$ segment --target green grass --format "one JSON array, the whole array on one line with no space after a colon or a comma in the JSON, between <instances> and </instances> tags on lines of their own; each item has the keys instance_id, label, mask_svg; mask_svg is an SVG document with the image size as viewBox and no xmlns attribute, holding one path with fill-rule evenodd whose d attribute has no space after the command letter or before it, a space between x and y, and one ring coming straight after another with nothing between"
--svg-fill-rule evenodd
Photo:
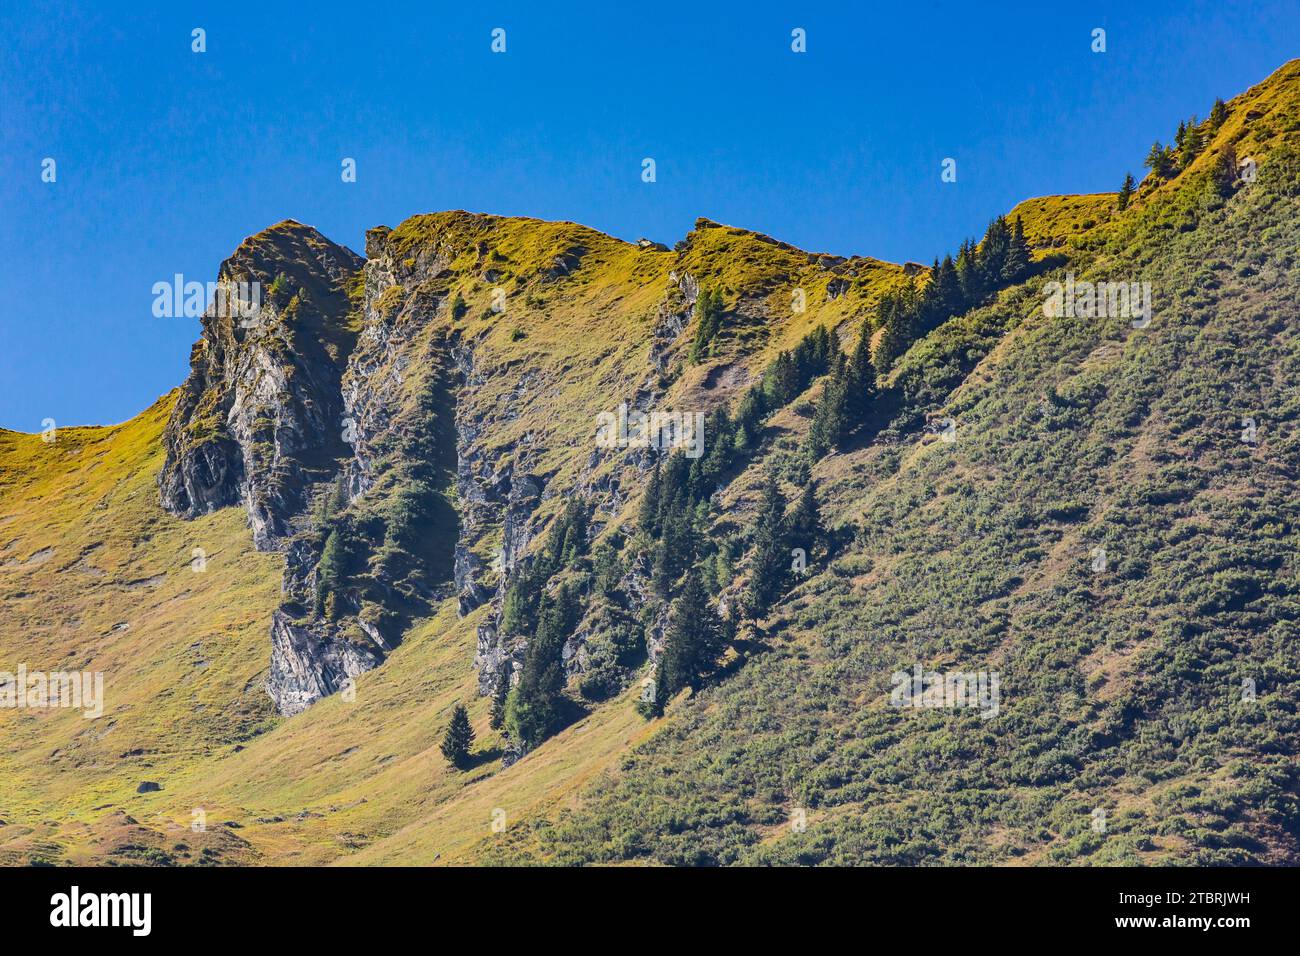
<instances>
[{"instance_id":1,"label":"green grass","mask_svg":"<svg viewBox=\"0 0 1300 956\"><path fill-rule=\"evenodd\" d=\"M241 507L183 523L158 507L159 438L176 394L121 426L61 429L56 442L0 431L0 667L104 670L107 705L100 721L65 712L0 711L0 862L283 863L1236 863L1296 862L1300 783L1296 777L1300 520L1296 498L1300 272L1300 62L1240 97L1205 154L1169 183L1147 183L1127 212L1111 213L1109 195L1030 199L1017 208L1052 271L937 329L899 360L865 435L814 466L826 522L843 529L843 546L738 641L725 678L645 723L630 686L506 769L471 662L486 606L459 620L452 599L419 616L384 665L358 679L354 701L335 695L286 721L264 694L270 613L280 600L281 556L254 551ZM678 253L644 250L580 226L450 212L412 218L391 232L398 285L380 301L404 332L382 369L405 376L394 420L446 428L448 415L482 423L481 460L546 477L538 525L562 509L578 483L621 482L622 510L597 516L604 528L632 522L642 475L615 455L589 461L596 415L655 382L659 408L704 409L735 400L774 355L821 322L847 333L905 273L899 265L808 254L748 231L701 221ZM770 419L762 448L721 493L714 533L746 527L766 469L778 471L791 498L817 384ZM1001 716L888 708L889 674L919 661L932 668L997 669L1004 680ZM1069 269L1081 278L1140 277L1154 284L1157 317L1151 326L1043 316L1041 283ZM688 367L691 324L668 350L664 378L652 366L650 337L662 310L682 305L669 275L677 268L722 291L726 310L714 357ZM1260 181L1224 200L1207 187L1215 152L1229 145L1260 160ZM478 738L470 770L452 771L437 749L455 703L466 703ZM327 348L352 349L363 289L349 285L346 308L313 332ZM289 222L249 241L267 259L310 254ZM452 345L472 344L481 383L466 389L447 378ZM486 559L501 542L501 524L488 522L465 542ZM926 414L958 420L952 445L920 430ZM397 446L372 498L402 490ZM1259 444L1240 442L1242 416L1260 421ZM1100 545L1111 563L1100 576L1088 564ZM805 289L807 311L791 310L791 289ZM194 547L208 555L204 573L189 570ZM427 294L468 310L426 309ZM1093 810L1107 811L1107 833L1092 831ZM507 290L505 312L490 311L495 288ZM1257 701L1241 700L1244 678L1256 680ZM807 810L806 832L788 826L796 809ZM206 832L189 829L194 809L206 812ZM439 495L454 503L443 459Z\"/></svg>"}]
</instances>

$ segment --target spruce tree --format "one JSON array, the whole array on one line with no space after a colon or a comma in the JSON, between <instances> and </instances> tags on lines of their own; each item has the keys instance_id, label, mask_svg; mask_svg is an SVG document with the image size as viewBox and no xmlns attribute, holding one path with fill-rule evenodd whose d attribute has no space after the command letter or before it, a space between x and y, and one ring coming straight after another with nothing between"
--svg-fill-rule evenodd
<instances>
[{"instance_id":1,"label":"spruce tree","mask_svg":"<svg viewBox=\"0 0 1300 956\"><path fill-rule=\"evenodd\" d=\"M511 663L507 660L499 667L496 681L493 692L490 713L490 727L495 730L501 730L504 725L506 703L510 688Z\"/></svg>"},{"instance_id":2,"label":"spruce tree","mask_svg":"<svg viewBox=\"0 0 1300 956\"><path fill-rule=\"evenodd\" d=\"M1168 178L1174 171L1173 150L1156 141L1152 146L1144 162L1144 166L1149 169L1156 176L1160 178Z\"/></svg>"},{"instance_id":3,"label":"spruce tree","mask_svg":"<svg viewBox=\"0 0 1300 956\"><path fill-rule=\"evenodd\" d=\"M681 595L673 605L672 618L658 666L656 691L665 702L685 687L699 688L706 677L713 671L722 652L722 630L717 616L709 606L707 593L698 571L693 568L687 575Z\"/></svg>"},{"instance_id":4,"label":"spruce tree","mask_svg":"<svg viewBox=\"0 0 1300 956\"><path fill-rule=\"evenodd\" d=\"M1177 156L1179 168L1184 169L1191 165L1204 146L1204 136L1195 115L1186 125L1183 139L1179 147Z\"/></svg>"},{"instance_id":5,"label":"spruce tree","mask_svg":"<svg viewBox=\"0 0 1300 956\"><path fill-rule=\"evenodd\" d=\"M458 702L454 708L451 720L441 745L441 751L450 764L459 768L466 765L474 738L474 733L470 724L466 708Z\"/></svg>"},{"instance_id":6,"label":"spruce tree","mask_svg":"<svg viewBox=\"0 0 1300 956\"><path fill-rule=\"evenodd\" d=\"M695 306L695 311L698 321L697 327L690 354L691 363L698 362L710 352L713 340L720 330L722 306L721 291L705 289L700 291Z\"/></svg>"},{"instance_id":7,"label":"spruce tree","mask_svg":"<svg viewBox=\"0 0 1300 956\"><path fill-rule=\"evenodd\" d=\"M984 289L991 290L1003 282L1003 271L1010 248L1010 230L1004 216L999 216L990 223L979 249L979 266L982 274Z\"/></svg>"},{"instance_id":8,"label":"spruce tree","mask_svg":"<svg viewBox=\"0 0 1300 956\"><path fill-rule=\"evenodd\" d=\"M561 587L554 598L544 594L541 603L536 631L527 648L518 684L507 709L506 724L510 734L530 750L560 727L564 713L563 693L565 682L563 647L572 628L577 622L578 606L568 585Z\"/></svg>"},{"instance_id":9,"label":"spruce tree","mask_svg":"<svg viewBox=\"0 0 1300 956\"><path fill-rule=\"evenodd\" d=\"M731 464L732 443L734 438L734 427L723 407L713 413L706 421L705 430L707 454L701 460L700 473L700 497L709 498L721 482L724 475Z\"/></svg>"},{"instance_id":10,"label":"spruce tree","mask_svg":"<svg viewBox=\"0 0 1300 956\"><path fill-rule=\"evenodd\" d=\"M1031 265L1031 251L1024 232L1022 217L1017 216L1011 228L1009 245L1001 276L1003 284L1010 284L1020 280L1028 273Z\"/></svg>"},{"instance_id":11,"label":"spruce tree","mask_svg":"<svg viewBox=\"0 0 1300 956\"><path fill-rule=\"evenodd\" d=\"M1216 98L1213 106L1208 118L1208 122L1211 130L1216 132L1227 118L1228 112L1225 102L1220 98Z\"/></svg>"},{"instance_id":12,"label":"spruce tree","mask_svg":"<svg viewBox=\"0 0 1300 956\"><path fill-rule=\"evenodd\" d=\"M815 484L810 481L804 487L796 506L789 519L788 542L791 546L804 549L806 557L810 559L825 537L816 496Z\"/></svg>"},{"instance_id":13,"label":"spruce tree","mask_svg":"<svg viewBox=\"0 0 1300 956\"><path fill-rule=\"evenodd\" d=\"M901 296L883 296L880 307L880 325L884 327L873 354L873 361L877 376L885 376L897 360L908 349L919 334L916 294L910 286ZM972 281L982 288L981 280L975 277ZM974 255L968 250L967 255Z\"/></svg>"},{"instance_id":14,"label":"spruce tree","mask_svg":"<svg viewBox=\"0 0 1300 956\"><path fill-rule=\"evenodd\" d=\"M337 526L329 531L316 569L315 610L317 617L325 612L327 599L342 586L345 572L346 558L344 540ZM332 609L337 603L331 605Z\"/></svg>"},{"instance_id":15,"label":"spruce tree","mask_svg":"<svg viewBox=\"0 0 1300 956\"><path fill-rule=\"evenodd\" d=\"M1117 208L1122 211L1128 207L1135 189L1135 184L1134 177L1130 174L1126 174L1118 196Z\"/></svg>"},{"instance_id":16,"label":"spruce tree","mask_svg":"<svg viewBox=\"0 0 1300 956\"><path fill-rule=\"evenodd\" d=\"M956 262L956 269L961 290L963 307L968 307L979 301L983 296L985 291L983 271L980 264L978 249L970 239L961 244Z\"/></svg>"},{"instance_id":17,"label":"spruce tree","mask_svg":"<svg viewBox=\"0 0 1300 956\"><path fill-rule=\"evenodd\" d=\"M962 311L964 305L961 285L954 260L951 255L947 255L939 265L927 289L930 300L928 322L931 327L936 326L952 316Z\"/></svg>"},{"instance_id":18,"label":"spruce tree","mask_svg":"<svg viewBox=\"0 0 1300 956\"><path fill-rule=\"evenodd\" d=\"M661 477L661 468L660 459L657 455L640 506L638 523L641 530L651 537L657 537L659 532L658 518L660 503Z\"/></svg>"},{"instance_id":19,"label":"spruce tree","mask_svg":"<svg viewBox=\"0 0 1300 956\"><path fill-rule=\"evenodd\" d=\"M610 541L606 541L597 548L593 559L594 585L596 593L607 598L613 595L623 575L623 568L617 550Z\"/></svg>"},{"instance_id":20,"label":"spruce tree","mask_svg":"<svg viewBox=\"0 0 1300 956\"><path fill-rule=\"evenodd\" d=\"M775 476L769 473L763 492L753 536L753 557L751 562L748 592L748 609L752 617L762 617L785 586L789 569L789 556L786 546L784 513L785 503Z\"/></svg>"},{"instance_id":21,"label":"spruce tree","mask_svg":"<svg viewBox=\"0 0 1300 956\"><path fill-rule=\"evenodd\" d=\"M858 337L852 354L848 362L844 410L844 433L851 432L862 424L876 390L876 374L871 353L871 342L872 330L870 322L864 319L859 329Z\"/></svg>"},{"instance_id":22,"label":"spruce tree","mask_svg":"<svg viewBox=\"0 0 1300 956\"><path fill-rule=\"evenodd\" d=\"M821 398L817 405L807 439L808 454L812 462L819 460L832 449L838 446L844 434L849 384L848 364L841 352L836 360L835 368L825 384Z\"/></svg>"},{"instance_id":23,"label":"spruce tree","mask_svg":"<svg viewBox=\"0 0 1300 956\"><path fill-rule=\"evenodd\" d=\"M1220 196L1225 198L1231 195L1234 191L1238 173L1237 153L1233 146L1229 145L1220 152L1211 173L1212 182L1216 191Z\"/></svg>"}]
</instances>

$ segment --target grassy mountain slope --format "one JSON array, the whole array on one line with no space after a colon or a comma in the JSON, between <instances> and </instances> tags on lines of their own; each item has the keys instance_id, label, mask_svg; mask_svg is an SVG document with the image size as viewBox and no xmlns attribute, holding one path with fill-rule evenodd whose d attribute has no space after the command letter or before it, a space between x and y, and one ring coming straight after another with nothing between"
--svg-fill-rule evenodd
<instances>
[{"instance_id":1,"label":"grassy mountain slope","mask_svg":"<svg viewBox=\"0 0 1300 956\"><path fill-rule=\"evenodd\" d=\"M59 430L56 441L0 432L0 665L105 671L106 716L91 722L69 712L0 712L0 862L345 863L553 862L786 863L1294 862L1299 859L1297 598L1296 377L1300 365L1300 61L1235 100L1207 149L1174 179L1145 182L1128 211L1115 213L1112 196L1044 197L1016 207L1047 272L948 322L912 346L895 367L863 433L812 467L826 524L841 529L839 548L737 641L724 677L649 723L636 714L634 683L508 767L473 662L488 603L459 618L455 597L436 601L380 666L291 719L277 718L265 693L268 618L280 599L281 556L254 551L242 508L228 507L186 523L161 511L154 483L172 396L120 427ZM846 346L881 294L907 281L903 266L809 254L754 233L701 220L676 251L636 247L577 225L455 213L414 217L388 233L393 275L376 306L416 329L414 355L473 345L475 383L458 390L456 417L483 429L473 448L485 463L524 462L548 484L535 516L534 543L576 489L620 488L599 513L600 534L634 522L643 475L627 460L590 457L594 415L649 389L658 408L711 408L734 399L774 357L821 322L838 329ZM716 532L751 522L763 474L775 471L792 497L803 479L800 450L820 383L769 419L762 444L725 486L710 519ZM1000 715L887 707L891 674L919 663L930 669L995 670L1002 676ZM1042 284L1071 272L1079 278L1152 282L1153 323L1044 316ZM687 360L696 320L671 328L690 282L723 291L723 330L704 362ZM455 702L467 703L478 740L469 769L451 770L437 748ZM1228 147L1259 160L1259 181L1221 194L1211 176ZM483 525L465 539L487 564L501 544L501 528ZM920 428L927 416L955 420L953 443ZM1242 442L1243 418L1256 419L1258 441Z\"/></svg>"},{"instance_id":2,"label":"grassy mountain slope","mask_svg":"<svg viewBox=\"0 0 1300 956\"><path fill-rule=\"evenodd\" d=\"M853 527L854 544L799 588L763 629L764 650L722 684L679 706L666 728L587 795L579 809L482 846L489 858L562 861L634 859L669 863L1294 862L1300 821L1296 765L1300 668L1297 661L1296 369L1300 291L1300 159L1296 63L1241 99L1210 149L1178 181L1149 189L1134 212L1071 242L1070 267L1084 279L1141 277L1156 289L1156 320L1138 331L1127 320L1046 318L1039 279L943 327L912 349L893 376L908 410L861 446L822 461L814 471L829 500L828 517ZM974 713L896 710L887 706L891 674L917 663L931 669L998 670L1003 680L1003 713L987 723ZM1261 155L1259 181L1223 200L1207 178L1217 151L1234 142ZM952 416L958 424L952 444L914 429L918 411ZM1258 443L1242 442L1243 417L1260 422ZM1096 547L1108 551L1107 571L1091 570ZM801 807L810 822L802 833L787 824ZM778 442L762 468L786 466ZM807 425L792 414L778 423L796 433Z\"/></svg>"}]
</instances>

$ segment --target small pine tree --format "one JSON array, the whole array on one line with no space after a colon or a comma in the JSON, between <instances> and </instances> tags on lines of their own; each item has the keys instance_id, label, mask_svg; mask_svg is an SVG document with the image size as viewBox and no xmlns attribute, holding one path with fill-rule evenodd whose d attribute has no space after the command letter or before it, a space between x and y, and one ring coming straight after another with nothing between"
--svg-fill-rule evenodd
<instances>
[{"instance_id":1,"label":"small pine tree","mask_svg":"<svg viewBox=\"0 0 1300 956\"><path fill-rule=\"evenodd\" d=\"M832 449L838 446L846 431L846 412L848 401L849 376L848 367L841 353L831 377L826 382L821 399L818 403L808 435L807 443L808 457L814 464Z\"/></svg>"},{"instance_id":2,"label":"small pine tree","mask_svg":"<svg viewBox=\"0 0 1300 956\"><path fill-rule=\"evenodd\" d=\"M501 730L504 724L506 704L510 688L510 678L511 664L507 661L499 668L492 698L490 713L490 727L495 730Z\"/></svg>"},{"instance_id":3,"label":"small pine tree","mask_svg":"<svg viewBox=\"0 0 1300 956\"><path fill-rule=\"evenodd\" d=\"M1205 136L1195 116L1186 125L1182 141L1179 147L1177 159L1179 168L1184 169L1188 167L1202 151L1205 141Z\"/></svg>"},{"instance_id":4,"label":"small pine tree","mask_svg":"<svg viewBox=\"0 0 1300 956\"><path fill-rule=\"evenodd\" d=\"M1117 208L1122 211L1127 208L1135 191L1135 180L1131 173L1126 175L1118 195Z\"/></svg>"},{"instance_id":5,"label":"small pine tree","mask_svg":"<svg viewBox=\"0 0 1300 956\"><path fill-rule=\"evenodd\" d=\"M292 294L291 285L284 273L278 273L272 282L268 290L268 296L271 302L278 308L285 307Z\"/></svg>"},{"instance_id":6,"label":"small pine tree","mask_svg":"<svg viewBox=\"0 0 1300 956\"><path fill-rule=\"evenodd\" d=\"M825 535L816 496L815 485L811 480L804 487L796 506L789 519L788 542L792 547L804 548L807 557L811 558L820 545Z\"/></svg>"},{"instance_id":7,"label":"small pine tree","mask_svg":"<svg viewBox=\"0 0 1300 956\"><path fill-rule=\"evenodd\" d=\"M983 275L985 288L991 288L1001 284L1003 277L1003 271L1010 248L1011 232L1004 216L999 216L990 223L979 249L979 264Z\"/></svg>"},{"instance_id":8,"label":"small pine tree","mask_svg":"<svg viewBox=\"0 0 1300 956\"><path fill-rule=\"evenodd\" d=\"M984 271L981 265L978 249L973 241L965 240L960 247L956 262L956 270L962 294L962 309L981 300L986 290L984 284Z\"/></svg>"},{"instance_id":9,"label":"small pine tree","mask_svg":"<svg viewBox=\"0 0 1300 956\"><path fill-rule=\"evenodd\" d=\"M695 312L698 319L698 323L690 354L691 363L697 363L710 352L713 340L720 330L722 307L722 299L720 291L704 289L700 291L695 304Z\"/></svg>"},{"instance_id":10,"label":"small pine tree","mask_svg":"<svg viewBox=\"0 0 1300 956\"><path fill-rule=\"evenodd\" d=\"M1158 140L1152 146L1144 162L1144 166L1151 170L1152 174L1160 178L1168 178L1174 171L1173 148L1163 146Z\"/></svg>"},{"instance_id":11,"label":"small pine tree","mask_svg":"<svg viewBox=\"0 0 1300 956\"><path fill-rule=\"evenodd\" d=\"M593 561L594 581L594 586L596 593L604 597L610 597L614 594L623 575L623 568L616 548L608 541L601 544L596 550Z\"/></svg>"},{"instance_id":12,"label":"small pine tree","mask_svg":"<svg viewBox=\"0 0 1300 956\"><path fill-rule=\"evenodd\" d=\"M640 506L638 523L641 530L652 537L657 537L659 533L658 515L660 506L661 486L661 466L660 459L656 457Z\"/></svg>"},{"instance_id":13,"label":"small pine tree","mask_svg":"<svg viewBox=\"0 0 1300 956\"><path fill-rule=\"evenodd\" d=\"M1212 171L1212 180L1213 186L1218 195L1225 198L1231 195L1234 190L1238 174L1236 149L1229 144L1218 156Z\"/></svg>"},{"instance_id":14,"label":"small pine tree","mask_svg":"<svg viewBox=\"0 0 1300 956\"><path fill-rule=\"evenodd\" d=\"M849 360L846 377L843 432L848 433L860 426L865 418L871 401L876 391L876 373L871 354L871 339L872 331L870 322L864 319L861 325L854 350Z\"/></svg>"},{"instance_id":15,"label":"small pine tree","mask_svg":"<svg viewBox=\"0 0 1300 956\"><path fill-rule=\"evenodd\" d=\"M927 289L929 301L929 316L927 321L929 326L936 326L963 309L964 303L962 288L955 263L951 255L947 255L937 268Z\"/></svg>"},{"instance_id":16,"label":"small pine tree","mask_svg":"<svg viewBox=\"0 0 1300 956\"><path fill-rule=\"evenodd\" d=\"M1225 102L1220 98L1216 98L1208 119L1209 126L1212 131L1217 131L1227 119L1228 111Z\"/></svg>"},{"instance_id":17,"label":"small pine tree","mask_svg":"<svg viewBox=\"0 0 1300 956\"><path fill-rule=\"evenodd\" d=\"M899 357L905 353L917 336L916 317L909 302L900 301L892 304L883 323L883 330L874 351L873 360L877 376L883 376L887 374Z\"/></svg>"},{"instance_id":18,"label":"small pine tree","mask_svg":"<svg viewBox=\"0 0 1300 956\"><path fill-rule=\"evenodd\" d=\"M1002 272L1001 279L1004 284L1014 283L1024 277L1031 267L1031 251L1024 232L1022 217L1017 216L1011 228L1008 249Z\"/></svg>"},{"instance_id":19,"label":"small pine tree","mask_svg":"<svg viewBox=\"0 0 1300 956\"><path fill-rule=\"evenodd\" d=\"M466 708L458 703L454 708L451 720L441 745L441 752L451 765L460 768L468 762L469 754L474 738L474 733L469 720Z\"/></svg>"},{"instance_id":20,"label":"small pine tree","mask_svg":"<svg viewBox=\"0 0 1300 956\"><path fill-rule=\"evenodd\" d=\"M325 614L332 620L336 612L336 603L330 600L343 582L346 561L345 548L343 538L337 527L330 530L316 569L315 610L317 616Z\"/></svg>"},{"instance_id":21,"label":"small pine tree","mask_svg":"<svg viewBox=\"0 0 1300 956\"><path fill-rule=\"evenodd\" d=\"M717 617L708 604L708 596L698 571L693 569L688 573L681 595L674 604L671 622L657 669L656 696L665 701L686 687L698 688L706 677L712 673L722 652L722 631Z\"/></svg>"},{"instance_id":22,"label":"small pine tree","mask_svg":"<svg viewBox=\"0 0 1300 956\"><path fill-rule=\"evenodd\" d=\"M569 587L564 585L553 599L548 595L543 595L535 633L526 650L518 684L508 699L505 721L507 730L512 737L531 750L558 729L564 718L565 706L563 695L565 680L563 646L579 615L577 603Z\"/></svg>"},{"instance_id":23,"label":"small pine tree","mask_svg":"<svg viewBox=\"0 0 1300 956\"><path fill-rule=\"evenodd\" d=\"M786 546L784 513L786 505L775 476L769 473L764 489L753 537L754 545L748 592L748 608L752 617L762 617L785 586L789 568L789 557Z\"/></svg>"}]
</instances>

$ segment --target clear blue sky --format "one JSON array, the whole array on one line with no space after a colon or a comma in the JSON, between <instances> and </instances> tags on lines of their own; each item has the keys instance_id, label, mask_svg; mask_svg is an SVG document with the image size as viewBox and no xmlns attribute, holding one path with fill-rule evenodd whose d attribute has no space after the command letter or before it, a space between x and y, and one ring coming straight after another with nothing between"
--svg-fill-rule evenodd
<instances>
[{"instance_id":1,"label":"clear blue sky","mask_svg":"<svg viewBox=\"0 0 1300 956\"><path fill-rule=\"evenodd\" d=\"M124 421L183 380L199 321L153 317L151 285L178 272L206 282L244 236L290 216L361 252L365 228L447 208L573 220L630 240L643 235L671 244L701 215L768 233L809 250L928 262L1028 195L1114 190L1128 169L1136 173L1153 138L1169 139L1179 119L1239 93L1300 52L1300 5L1294 1L1073 4L880 3L419 3L401 12L379 3L57 3L11 0L0 12L0 426L35 432L47 416L62 425ZM958 183L940 183L942 158L958 159ZM357 159L358 182L340 181L341 158ZM1107 53L1090 52L1092 28L1107 29ZM807 30L807 54L789 50L794 27ZM193 27L207 30L207 53L191 53ZM658 182L641 182L641 159L656 159ZM507 53L489 50L494 27L507 30ZM40 181L44 157L57 160L57 183Z\"/></svg>"}]
</instances>

